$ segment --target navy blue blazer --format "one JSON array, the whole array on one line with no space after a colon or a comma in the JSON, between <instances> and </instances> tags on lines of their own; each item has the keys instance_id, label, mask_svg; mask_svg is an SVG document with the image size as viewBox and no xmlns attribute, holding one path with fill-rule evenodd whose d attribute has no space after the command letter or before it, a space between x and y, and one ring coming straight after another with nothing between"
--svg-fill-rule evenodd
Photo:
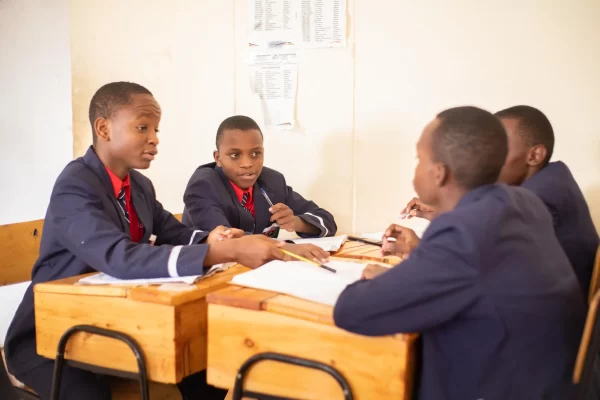
<instances>
[{"instance_id":1,"label":"navy blue blazer","mask_svg":"<svg viewBox=\"0 0 600 400\"><path fill-rule=\"evenodd\" d=\"M54 186L45 218L39 256L33 268L31 285L27 290L8 331L5 345L7 364L11 372L17 376L39 365L44 360L36 354L33 290L35 284L97 271L103 272L118 278L152 278L174 276L199 275L203 273L203 262L209 245L199 243L206 238L207 233L190 229L183 225L156 200L154 188L150 180L135 170L130 171L132 203L141 222L145 228L145 234L139 244L131 241L129 226L117 202L109 175L91 146L85 155L69 163L59 176ZM149 244L149 238L153 233L156 237L155 245Z\"/></svg>"},{"instance_id":2,"label":"navy blue blazer","mask_svg":"<svg viewBox=\"0 0 600 400\"><path fill-rule=\"evenodd\" d=\"M521 186L530 190L540 197L551 213L555 232L558 239L573 267L578 278L585 296L588 294L597 250L599 245L599 236L593 223L589 209L583 194L567 166L561 161L550 163L540 171L525 181Z\"/></svg>"},{"instance_id":3,"label":"navy blue blazer","mask_svg":"<svg viewBox=\"0 0 600 400\"><path fill-rule=\"evenodd\" d=\"M273 204L281 203L285 204L299 217L308 223L318 228L320 233L316 235L305 235L298 233L299 236L334 236L337 230L337 226L332 215L327 211L319 207L313 202L305 199L288 186L282 174L270 168L264 167L253 189L255 219L242 207L228 179L220 168L214 163L208 163L197 168L190 179L184 194L184 209L182 222L188 226L209 231L220 225L241 229L248 233L261 233L268 227L272 225L270 218L272 214L268 211L270 207L260 191L260 187L264 189Z\"/></svg>"},{"instance_id":4,"label":"navy blue blazer","mask_svg":"<svg viewBox=\"0 0 600 400\"><path fill-rule=\"evenodd\" d=\"M576 277L553 231L551 216L538 197L526 189L501 185L487 185L474 190L462 198L454 210L440 215L430 223L419 244L405 261L372 280L355 282L343 291L334 308L334 317L336 325L355 333L374 336L398 333L418 332L422 333L422 365L419 393L420 400L496 400L567 399L574 398L571 377L586 315L586 306Z\"/></svg>"}]
</instances>

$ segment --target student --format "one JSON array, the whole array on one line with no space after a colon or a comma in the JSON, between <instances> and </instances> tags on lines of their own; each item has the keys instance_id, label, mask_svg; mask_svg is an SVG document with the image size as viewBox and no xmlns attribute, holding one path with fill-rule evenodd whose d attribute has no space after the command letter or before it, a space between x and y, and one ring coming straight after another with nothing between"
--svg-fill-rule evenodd
<instances>
[{"instance_id":1,"label":"student","mask_svg":"<svg viewBox=\"0 0 600 400\"><path fill-rule=\"evenodd\" d=\"M89 116L93 134L93 144L85 155L68 164L55 183L45 219L39 257L33 268L31 285L27 290L8 331L6 342L6 359L8 368L15 377L32 389L44 400L50 397L54 361L36 355L33 286L38 283L99 271L123 279L150 278L203 274L205 267L224 262L238 261L253 268L270 260L284 258L278 243L265 237L242 237L244 232L219 226L209 233L190 229L180 223L157 202L152 182L134 169L147 169L157 154L158 128L161 116L160 108L150 91L139 85L127 82L114 82L101 87L91 99ZM110 390L105 380L92 373L65 365L62 377L61 399L110 399ZM194 398L206 388L196 386L191 393L183 393L185 399ZM205 379L196 379L201 384L206 387Z\"/></svg>"},{"instance_id":2,"label":"student","mask_svg":"<svg viewBox=\"0 0 600 400\"><path fill-rule=\"evenodd\" d=\"M507 153L507 138L501 123L491 113L472 107L461 107L443 111L425 128L417 145L418 162L413 183L419 198L441 213L431 223L420 241L410 229L392 225L385 234L384 250L389 253L411 253L401 264L390 269L369 266L363 274L365 279L348 286L341 294L334 309L334 319L337 326L358 334L373 336L413 332L420 332L422 341L422 361L418 397L422 400L455 400L474 399L496 400L567 399L574 398L571 378L585 317L585 305L574 273L552 230L552 216L534 194L524 189L496 183Z\"/></svg>"},{"instance_id":3,"label":"student","mask_svg":"<svg viewBox=\"0 0 600 400\"><path fill-rule=\"evenodd\" d=\"M520 105L505 109L495 114L503 124L508 136L509 150L499 180L510 185L519 185L532 191L540 198L549 210L553 218L553 224L556 235L571 264L575 271L585 296L588 295L595 257L599 242L599 237L592 220L588 206L580 189L567 166L561 161L549 162L553 152L554 142L554 134L550 121L541 111L533 107ZM407 206L407 212L411 210L411 215L432 219L435 215L435 211L417 199L413 199Z\"/></svg>"},{"instance_id":4,"label":"student","mask_svg":"<svg viewBox=\"0 0 600 400\"><path fill-rule=\"evenodd\" d=\"M319 237L335 235L337 227L333 217L329 212L319 207L313 202L305 199L288 186L284 177L281 173L263 166L264 159L263 136L261 130L254 120L245 116L233 116L224 120L218 128L216 138L216 150L213 155L215 162L199 166L192 176L184 193L184 202L183 223L191 227L208 230L220 225L242 229L247 233L265 234L276 237L279 228L289 231L295 231L300 237Z\"/></svg>"}]
</instances>

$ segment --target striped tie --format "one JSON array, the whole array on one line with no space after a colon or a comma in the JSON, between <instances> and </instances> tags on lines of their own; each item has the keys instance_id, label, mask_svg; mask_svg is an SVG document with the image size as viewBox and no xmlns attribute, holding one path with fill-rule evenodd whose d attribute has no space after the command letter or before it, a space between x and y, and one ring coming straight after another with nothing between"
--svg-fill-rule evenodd
<instances>
[{"instance_id":1,"label":"striped tie","mask_svg":"<svg viewBox=\"0 0 600 400\"><path fill-rule=\"evenodd\" d=\"M117 199L118 202L128 223L130 223L129 215L127 211L126 205L125 192L124 188L121 188L119 195Z\"/></svg>"},{"instance_id":2,"label":"striped tie","mask_svg":"<svg viewBox=\"0 0 600 400\"><path fill-rule=\"evenodd\" d=\"M251 215L252 215L251 211L246 207L246 204L248 200L249 196L249 192L244 192L243 195L242 199L241 204L244 209L245 210Z\"/></svg>"}]
</instances>

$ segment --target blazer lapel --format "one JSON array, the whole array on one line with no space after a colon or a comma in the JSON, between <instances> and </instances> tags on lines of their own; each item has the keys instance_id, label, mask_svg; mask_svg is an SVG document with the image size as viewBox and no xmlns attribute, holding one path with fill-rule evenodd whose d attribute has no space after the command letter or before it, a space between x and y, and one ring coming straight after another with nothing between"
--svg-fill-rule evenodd
<instances>
[{"instance_id":1,"label":"blazer lapel","mask_svg":"<svg viewBox=\"0 0 600 400\"><path fill-rule=\"evenodd\" d=\"M259 180L254 186L253 192L254 206L256 224L255 233L263 233L264 229L272 225L270 218L272 214L269 211L270 206L261 192L261 186ZM265 190L271 199L272 197L268 192L266 188Z\"/></svg>"},{"instance_id":2,"label":"blazer lapel","mask_svg":"<svg viewBox=\"0 0 600 400\"><path fill-rule=\"evenodd\" d=\"M229 181L223 172L221 168L215 167L220 177L225 191L234 208L237 213L237 217L239 222L238 227L245 232L251 232L256 233L255 225L255 221L251 214L242 206ZM256 204L255 207L256 210Z\"/></svg>"}]
</instances>

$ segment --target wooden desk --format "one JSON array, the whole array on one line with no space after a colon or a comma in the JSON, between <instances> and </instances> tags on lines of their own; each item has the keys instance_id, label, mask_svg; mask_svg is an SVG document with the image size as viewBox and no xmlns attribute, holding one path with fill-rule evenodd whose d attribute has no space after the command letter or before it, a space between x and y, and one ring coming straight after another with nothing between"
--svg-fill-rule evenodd
<instances>
[{"instance_id":1,"label":"wooden desk","mask_svg":"<svg viewBox=\"0 0 600 400\"><path fill-rule=\"evenodd\" d=\"M246 267L237 265L189 287L178 286L185 290L162 290L157 286L137 286L106 285L98 286L75 284L82 276L39 284L34 286L37 342L37 354L54 359L59 339L69 327L81 324L87 324L118 331L129 335L135 339L144 351L150 381L165 383L178 383L183 377L206 369L207 293L224 287L234 275L247 271ZM71 338L66 350L66 358L102 367L133 372L138 371L135 357L126 345L112 339L79 333Z\"/></svg>"},{"instance_id":2,"label":"wooden desk","mask_svg":"<svg viewBox=\"0 0 600 400\"><path fill-rule=\"evenodd\" d=\"M352 334L334 326L331 307L281 294L233 286L208 294L208 363L207 374L209 383L224 388L233 388L237 369L252 355L264 352L275 352L319 361L338 369L350 383L355 399L410 399L412 388L416 335L395 335L375 338ZM306 399L342 399L342 392L339 385L328 375L323 372L264 360L252 368L245 382L245 389L277 395Z\"/></svg>"},{"instance_id":3,"label":"wooden desk","mask_svg":"<svg viewBox=\"0 0 600 400\"><path fill-rule=\"evenodd\" d=\"M337 257L348 258L366 261L374 261L392 265L398 264L402 260L398 257L394 256L389 256L383 257L381 254L381 247L375 245L367 244L360 242L347 240L338 251L332 254L333 256Z\"/></svg>"}]
</instances>

